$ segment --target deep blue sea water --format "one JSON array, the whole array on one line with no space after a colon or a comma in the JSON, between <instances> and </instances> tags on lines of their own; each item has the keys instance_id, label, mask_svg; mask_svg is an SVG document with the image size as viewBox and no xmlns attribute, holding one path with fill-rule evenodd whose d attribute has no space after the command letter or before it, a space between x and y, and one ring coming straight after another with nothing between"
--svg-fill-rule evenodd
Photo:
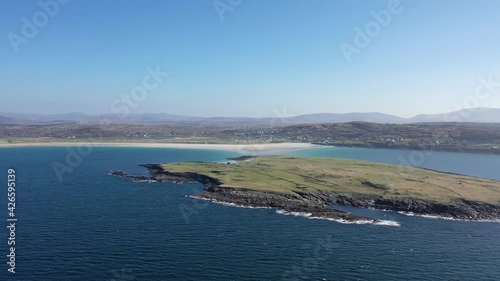
<instances>
[{"instance_id":1,"label":"deep blue sea water","mask_svg":"<svg viewBox=\"0 0 500 281\"><path fill-rule=\"evenodd\" d=\"M106 175L110 169L120 169L137 174L145 174L145 170L136 164L178 161L220 161L237 154L231 152L150 148L122 148L96 147L60 181L51 166L55 161L66 165L67 148L0 148L0 179L1 216L0 247L1 253L0 280L113 280L117 281L138 280L418 280L500 280L500 223L450 221L404 216L397 213L347 208L354 212L401 223L399 227L368 225L351 225L277 214L275 210L236 208L193 199L186 196L202 191L201 184L151 183L136 183ZM418 163L423 167L484 177L500 180L500 156L434 152ZM307 156L340 157L399 164L402 158L416 157L416 152L395 150L340 148L322 148L287 152L292 155ZM7 273L7 168L15 168L17 177L16 275Z\"/></svg>"}]
</instances>

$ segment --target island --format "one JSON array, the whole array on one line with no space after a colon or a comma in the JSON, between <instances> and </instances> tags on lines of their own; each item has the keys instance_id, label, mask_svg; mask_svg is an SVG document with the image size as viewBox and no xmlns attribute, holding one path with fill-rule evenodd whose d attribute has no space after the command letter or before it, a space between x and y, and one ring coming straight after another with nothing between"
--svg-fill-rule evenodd
<instances>
[{"instance_id":1,"label":"island","mask_svg":"<svg viewBox=\"0 0 500 281\"><path fill-rule=\"evenodd\" d=\"M288 213L300 213L313 218L324 218L347 222L376 222L376 219L358 216L335 209L335 205L341 205L388 210L417 215L430 215L453 219L470 220L500 220L500 182L493 180L417 168L355 160L335 158L277 156L235 157L232 163L186 162L140 165L147 168L152 177L138 176L131 176L121 171L112 171L111 175L129 178L140 181L174 181L179 182L196 181L204 185L204 192L195 196L196 198L230 203L244 206L276 208Z\"/></svg>"}]
</instances>

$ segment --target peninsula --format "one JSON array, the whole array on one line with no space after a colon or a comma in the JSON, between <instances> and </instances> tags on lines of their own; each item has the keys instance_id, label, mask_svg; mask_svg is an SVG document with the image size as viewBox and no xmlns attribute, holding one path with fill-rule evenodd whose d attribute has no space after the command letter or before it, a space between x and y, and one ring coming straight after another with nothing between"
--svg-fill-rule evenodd
<instances>
[{"instance_id":1,"label":"peninsula","mask_svg":"<svg viewBox=\"0 0 500 281\"><path fill-rule=\"evenodd\" d=\"M457 174L446 173L423 169L346 159L279 156L245 157L235 163L186 162L162 164L151 164L141 165L148 169L151 177L140 177L130 176L120 171L112 171L112 175L140 180L173 181L179 182L194 181L202 183L205 191L195 197L233 203L245 206L278 208L288 212L301 212L313 217L328 218L345 221L376 220L357 216L333 209L332 205L344 205L412 213L419 215L433 215L456 219L473 220L500 220L500 182Z\"/></svg>"}]
</instances>

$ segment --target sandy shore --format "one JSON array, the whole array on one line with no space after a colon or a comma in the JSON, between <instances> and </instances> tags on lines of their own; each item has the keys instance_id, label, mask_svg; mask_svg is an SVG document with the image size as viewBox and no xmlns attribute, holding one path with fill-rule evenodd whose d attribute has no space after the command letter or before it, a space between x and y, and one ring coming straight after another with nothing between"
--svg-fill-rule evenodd
<instances>
[{"instance_id":1,"label":"sandy shore","mask_svg":"<svg viewBox=\"0 0 500 281\"><path fill-rule=\"evenodd\" d=\"M47 142L45 143L41 142L39 143L18 143L16 144L0 143L0 147L55 147L78 146L86 146L131 147L171 148L188 149L205 149L216 150L233 151L245 153L262 153L283 150L300 149L316 147L320 147L322 146L305 143L283 143L261 144L244 144L240 145L236 144L195 144L173 143L106 143L98 142L94 143L90 142L73 143L61 142Z\"/></svg>"}]
</instances>

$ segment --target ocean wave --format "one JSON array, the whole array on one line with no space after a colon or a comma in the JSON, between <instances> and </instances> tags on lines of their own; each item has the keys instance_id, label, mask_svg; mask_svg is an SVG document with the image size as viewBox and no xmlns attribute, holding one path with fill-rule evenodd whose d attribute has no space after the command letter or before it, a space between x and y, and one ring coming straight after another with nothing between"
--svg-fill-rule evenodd
<instances>
[{"instance_id":1,"label":"ocean wave","mask_svg":"<svg viewBox=\"0 0 500 281\"><path fill-rule=\"evenodd\" d=\"M380 220L374 223L375 225L388 226L401 226L401 224L399 222L390 220Z\"/></svg>"},{"instance_id":2,"label":"ocean wave","mask_svg":"<svg viewBox=\"0 0 500 281\"><path fill-rule=\"evenodd\" d=\"M155 183L159 181L155 180L136 180L133 182L142 183Z\"/></svg>"},{"instance_id":3,"label":"ocean wave","mask_svg":"<svg viewBox=\"0 0 500 281\"><path fill-rule=\"evenodd\" d=\"M356 221L342 219L338 219L323 217L312 216L312 213L296 212L291 212L284 210L278 209L280 210L276 210L276 213L284 215L290 215L300 217L304 217L310 219L315 219L326 220L344 224L356 224L360 225L369 224L384 226L400 226L400 223L396 221L388 220L380 220L376 221L370 220L354 220Z\"/></svg>"},{"instance_id":4,"label":"ocean wave","mask_svg":"<svg viewBox=\"0 0 500 281\"><path fill-rule=\"evenodd\" d=\"M479 220L465 219L461 219L443 216L426 214L419 214L412 212L398 211L398 215L399 214L407 216L419 217L431 219L437 219L454 221L458 221L477 222L487 222L500 223L500 219L483 219Z\"/></svg>"}]
</instances>

